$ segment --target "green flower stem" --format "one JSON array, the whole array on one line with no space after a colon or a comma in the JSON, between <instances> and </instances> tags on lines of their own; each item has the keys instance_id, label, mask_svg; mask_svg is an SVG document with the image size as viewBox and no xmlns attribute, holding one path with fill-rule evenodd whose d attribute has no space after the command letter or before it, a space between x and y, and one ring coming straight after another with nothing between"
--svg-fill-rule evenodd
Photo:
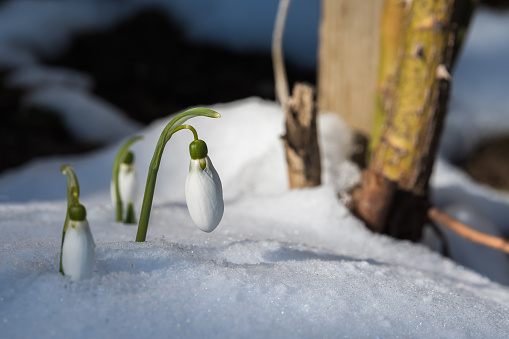
<instances>
[{"instance_id":1,"label":"green flower stem","mask_svg":"<svg viewBox=\"0 0 509 339\"><path fill-rule=\"evenodd\" d=\"M185 129L191 130L193 134L194 140L198 140L198 138L197 131L190 125L183 125L176 128L174 129L169 137L165 142L165 144L167 143L173 134L180 130Z\"/></svg>"},{"instance_id":2,"label":"green flower stem","mask_svg":"<svg viewBox=\"0 0 509 339\"><path fill-rule=\"evenodd\" d=\"M129 201L127 207L125 222L127 224L135 224L136 222L135 218L134 205L132 201Z\"/></svg>"},{"instance_id":3,"label":"green flower stem","mask_svg":"<svg viewBox=\"0 0 509 339\"><path fill-rule=\"evenodd\" d=\"M169 122L164 129L161 134L155 149L153 157L149 168L143 202L139 222L136 238L136 242L144 242L146 237L154 193L157 175L165 145L171 138L173 134L182 129L188 129L192 131L196 141L198 139L197 132L192 126L188 125L182 126L185 121L194 117L201 116L213 118L219 118L220 114L212 110L204 108L193 108L178 115Z\"/></svg>"},{"instance_id":4,"label":"green flower stem","mask_svg":"<svg viewBox=\"0 0 509 339\"><path fill-rule=\"evenodd\" d=\"M123 210L118 181L119 173L120 166L129 149L130 146L137 141L144 138L140 136L136 136L127 140L121 147L116 155L112 171L112 178L114 187L116 202L116 221L118 222L122 221Z\"/></svg>"},{"instance_id":5,"label":"green flower stem","mask_svg":"<svg viewBox=\"0 0 509 339\"><path fill-rule=\"evenodd\" d=\"M158 170L149 169L149 173L147 179L145 191L139 222L136 238L136 242L145 242L146 237L152 204Z\"/></svg>"},{"instance_id":6,"label":"green flower stem","mask_svg":"<svg viewBox=\"0 0 509 339\"><path fill-rule=\"evenodd\" d=\"M79 203L79 192L80 192L78 179L73 169L70 165L65 165L60 168L62 172L67 178L67 203L66 216L62 234L61 248L60 255L59 272L63 275L62 258L62 251L64 240L68 225L69 221L69 211L70 207L74 205Z\"/></svg>"}]
</instances>

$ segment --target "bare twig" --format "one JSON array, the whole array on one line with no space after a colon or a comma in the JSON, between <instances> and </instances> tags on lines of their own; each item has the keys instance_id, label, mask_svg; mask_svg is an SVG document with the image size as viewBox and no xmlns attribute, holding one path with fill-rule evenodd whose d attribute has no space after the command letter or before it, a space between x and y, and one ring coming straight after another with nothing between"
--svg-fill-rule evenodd
<instances>
[{"instance_id":1,"label":"bare twig","mask_svg":"<svg viewBox=\"0 0 509 339\"><path fill-rule=\"evenodd\" d=\"M291 189L311 187L315 187L321 185L321 168L320 153L317 134L317 116L316 105L314 99L314 89L309 85L302 83L295 83L292 95L284 106L286 118L285 125L286 134L282 137L285 149L288 171L289 185Z\"/></svg>"},{"instance_id":2,"label":"bare twig","mask_svg":"<svg viewBox=\"0 0 509 339\"><path fill-rule=\"evenodd\" d=\"M499 250L509 254L509 243L502 238L489 235L479 232L467 226L455 219L449 216L441 211L436 207L432 207L428 209L428 216L431 220L444 226L450 229L458 234L463 237L473 242Z\"/></svg>"},{"instance_id":3,"label":"bare twig","mask_svg":"<svg viewBox=\"0 0 509 339\"><path fill-rule=\"evenodd\" d=\"M283 34L288 10L291 0L280 0L272 39L272 57L274 72L276 91L276 99L280 104L285 105L289 96L289 92L286 73L284 63L284 59L282 45Z\"/></svg>"}]
</instances>

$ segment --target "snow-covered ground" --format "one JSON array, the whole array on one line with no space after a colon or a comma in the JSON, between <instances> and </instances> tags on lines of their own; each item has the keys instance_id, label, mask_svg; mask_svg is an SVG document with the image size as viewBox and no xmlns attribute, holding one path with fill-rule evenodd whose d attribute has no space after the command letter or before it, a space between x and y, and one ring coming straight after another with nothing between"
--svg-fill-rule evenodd
<instances>
[{"instance_id":1,"label":"snow-covered ground","mask_svg":"<svg viewBox=\"0 0 509 339\"><path fill-rule=\"evenodd\" d=\"M223 182L225 209L223 220L213 233L204 233L194 226L185 206L184 184L189 162L188 147L192 135L184 131L177 133L167 145L160 169L147 241L135 244L136 227L115 223L109 196L111 166L117 149L127 136L139 134L146 138L133 146L140 178L144 179L159 134L170 118L160 119L143 130L120 117L107 104L87 107L108 110L122 132L110 146L85 156L42 158L0 176L0 338L174 337L179 338L267 337L275 338L316 337L464 337L501 338L509 334L509 288L485 277L508 284L509 278L507 255L479 248L462 240L450 241L458 262L444 258L427 247L371 233L351 215L338 198L338 193L358 180L358 170L345 159L350 149L350 132L336 116L322 115L319 120L325 184L315 189L288 191L284 156L280 136L283 132L283 113L277 105L253 97L248 99L209 107L223 114L221 119L197 118L189 121L209 146L209 154ZM509 131L509 97L501 95L509 90L508 55L509 15L482 11L476 16L472 33L456 70L451 109L440 159L433 177L434 202L457 216L482 221L477 225L505 235L509 231L505 216L509 206L509 195L476 184L446 159L465 151L492 133ZM92 278L75 283L58 273L59 250L66 205L66 179L60 172L61 164L72 164L81 183L81 202L87 207L88 217L96 244L96 269ZM88 96L87 76L70 74L70 78L53 77L50 85L39 85L51 76L35 77L33 72L10 81L24 81L34 88L31 97L58 105L61 97L78 116L81 106L61 94L63 90ZM87 123L72 125L84 136L103 137ZM39 91L61 89L50 99ZM483 276L464 267L469 264L487 276ZM488 87L493 86L500 93L497 97ZM498 73L485 75L492 68ZM27 6L35 2L19 1Z\"/></svg>"}]
</instances>

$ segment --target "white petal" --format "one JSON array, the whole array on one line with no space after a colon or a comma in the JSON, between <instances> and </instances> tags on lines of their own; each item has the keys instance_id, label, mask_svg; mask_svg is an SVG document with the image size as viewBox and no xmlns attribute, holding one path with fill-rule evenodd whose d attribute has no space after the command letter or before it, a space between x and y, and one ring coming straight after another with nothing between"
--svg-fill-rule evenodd
<instances>
[{"instance_id":1,"label":"white petal","mask_svg":"<svg viewBox=\"0 0 509 339\"><path fill-rule=\"evenodd\" d=\"M119 176L118 180L120 197L122 202L123 216L125 218L127 211L127 207L130 202L135 203L138 195L139 187L139 183L137 173L135 168L133 165L121 164L119 170ZM116 194L115 196L113 181L110 188L111 198L114 207L116 204Z\"/></svg>"},{"instance_id":2,"label":"white petal","mask_svg":"<svg viewBox=\"0 0 509 339\"><path fill-rule=\"evenodd\" d=\"M135 202L137 197L138 189L138 182L137 173L134 166L129 166L121 163L119 174L119 186L121 198L123 202L127 205L128 202Z\"/></svg>"},{"instance_id":3,"label":"white petal","mask_svg":"<svg viewBox=\"0 0 509 339\"><path fill-rule=\"evenodd\" d=\"M95 246L91 231L89 226L88 221L74 221L70 220L67 229L62 250L62 265L65 276L70 276L72 280L79 280L89 278L92 276L95 260Z\"/></svg>"},{"instance_id":4,"label":"white petal","mask_svg":"<svg viewBox=\"0 0 509 339\"><path fill-rule=\"evenodd\" d=\"M185 189L187 206L194 223L204 232L210 232L214 230L221 220L224 209L224 205L222 191L222 186L219 177L208 156L205 158L206 166L203 171L200 165L200 160L195 160L191 159L189 170L186 180L186 185Z\"/></svg>"}]
</instances>

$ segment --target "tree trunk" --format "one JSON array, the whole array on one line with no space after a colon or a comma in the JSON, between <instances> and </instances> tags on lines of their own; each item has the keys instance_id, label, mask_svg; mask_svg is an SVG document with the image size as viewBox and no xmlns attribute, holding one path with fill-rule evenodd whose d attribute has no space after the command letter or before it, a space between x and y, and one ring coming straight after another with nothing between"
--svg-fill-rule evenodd
<instances>
[{"instance_id":1,"label":"tree trunk","mask_svg":"<svg viewBox=\"0 0 509 339\"><path fill-rule=\"evenodd\" d=\"M321 168L319 147L317 137L316 114L316 107L314 99L314 91L312 87L308 85L300 83L296 83L293 89L292 95L287 102L285 106L286 114L286 134L282 137L285 148L289 178L289 184L292 189L297 188L314 187L320 185L321 181Z\"/></svg>"},{"instance_id":2,"label":"tree trunk","mask_svg":"<svg viewBox=\"0 0 509 339\"><path fill-rule=\"evenodd\" d=\"M368 155L372 152L374 146L374 142L379 140L382 128L385 118L385 111L384 104L388 104L391 100L387 100L388 92L391 85L395 80L399 59L398 54L402 52L402 48L405 29L405 15L407 11L406 7L401 0L385 0L381 12L379 40L380 51L379 52L378 77L378 82L375 93L375 103L372 130L370 137L370 145Z\"/></svg>"},{"instance_id":3,"label":"tree trunk","mask_svg":"<svg viewBox=\"0 0 509 339\"><path fill-rule=\"evenodd\" d=\"M376 231L383 232L399 238L404 238L416 241L421 237L422 229L427 219L428 197L428 184L446 111L451 78L449 73L457 26L455 13L459 0L414 0L406 3L404 18L404 35L401 48L397 55L397 65L395 74L388 81L380 95L384 121L378 138L374 140L367 177L374 177L383 184L373 186L364 182L354 195L354 212L365 221L377 220L377 224L366 223ZM369 208L374 203L373 198L382 199L382 206L377 208ZM399 6L398 1L388 1L387 6Z\"/></svg>"}]
</instances>

